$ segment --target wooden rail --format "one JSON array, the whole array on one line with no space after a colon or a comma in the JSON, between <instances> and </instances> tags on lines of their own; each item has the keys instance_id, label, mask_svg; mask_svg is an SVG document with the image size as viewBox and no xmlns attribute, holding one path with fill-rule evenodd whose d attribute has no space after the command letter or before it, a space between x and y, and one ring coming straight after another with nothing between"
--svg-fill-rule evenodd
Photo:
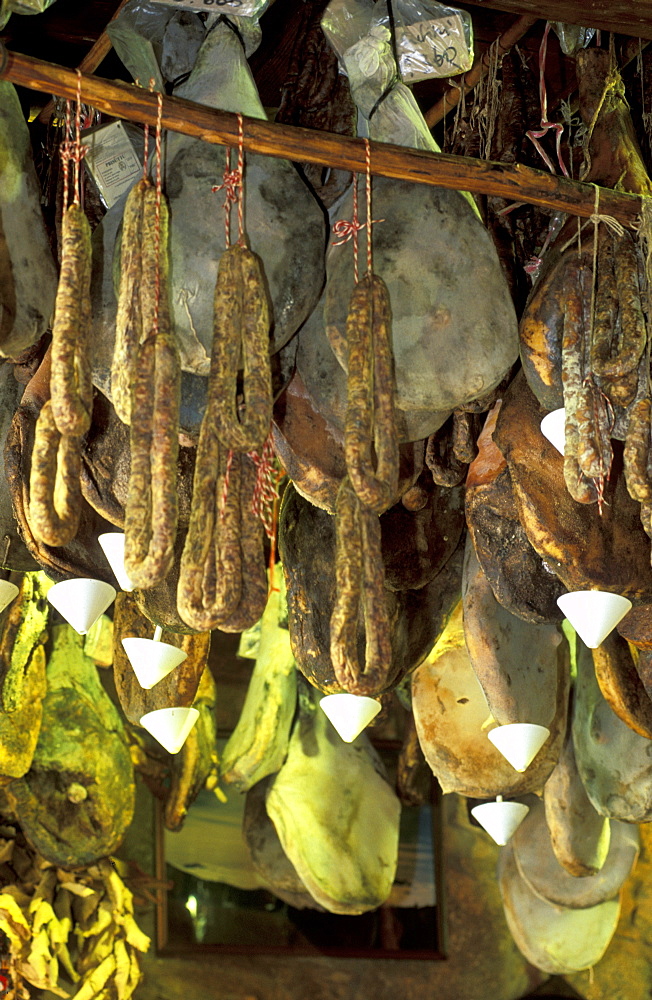
<instances>
[{"instance_id":1,"label":"wooden rail","mask_svg":"<svg viewBox=\"0 0 652 1000\"><path fill-rule=\"evenodd\" d=\"M526 202L584 217L591 217L595 202L595 187L519 164L507 164L445 154L438 154L374 141L371 145L372 172L376 175ZM0 42L0 77L27 88L75 100L79 81L82 101L111 116L155 126L157 117L157 96L133 85L102 79L2 49ZM251 152L361 172L365 170L365 146L362 140L325 132L271 123L260 119L243 118L244 148ZM162 103L162 123L164 128L219 145L238 146L238 116L179 98L164 97ZM641 210L641 196L619 193L607 188L600 188L600 213L613 216L627 227L635 227Z\"/></svg>"},{"instance_id":2,"label":"wooden rail","mask_svg":"<svg viewBox=\"0 0 652 1000\"><path fill-rule=\"evenodd\" d=\"M521 15L532 14L541 19L571 23L643 38L652 39L652 0L467 0L469 4L496 9Z\"/></svg>"}]
</instances>

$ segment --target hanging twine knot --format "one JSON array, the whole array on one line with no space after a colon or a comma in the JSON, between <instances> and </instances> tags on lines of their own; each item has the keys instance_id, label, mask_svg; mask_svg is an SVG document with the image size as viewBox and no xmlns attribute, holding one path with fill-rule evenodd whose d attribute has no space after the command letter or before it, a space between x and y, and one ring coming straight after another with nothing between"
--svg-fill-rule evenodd
<instances>
[{"instance_id":1,"label":"hanging twine knot","mask_svg":"<svg viewBox=\"0 0 652 1000\"><path fill-rule=\"evenodd\" d=\"M338 241L332 243L331 246L340 246L346 243L355 236L359 232L367 227L367 223L361 223L355 220L339 220L333 226L333 235L339 238ZM385 221L385 219L377 219L370 222L371 226Z\"/></svg>"},{"instance_id":2,"label":"hanging twine knot","mask_svg":"<svg viewBox=\"0 0 652 1000\"><path fill-rule=\"evenodd\" d=\"M598 225L602 222L616 235L620 237L624 236L625 232L625 228L617 219L612 216L599 213L600 188L597 184L593 184L595 193L594 198L594 210L588 221L592 223L597 231Z\"/></svg>"},{"instance_id":3,"label":"hanging twine knot","mask_svg":"<svg viewBox=\"0 0 652 1000\"><path fill-rule=\"evenodd\" d=\"M599 223L603 223L616 235L620 237L624 236L625 232L624 226L616 219L613 216L600 214L596 212L589 217L589 221L597 226Z\"/></svg>"},{"instance_id":4,"label":"hanging twine knot","mask_svg":"<svg viewBox=\"0 0 652 1000\"><path fill-rule=\"evenodd\" d=\"M536 277L541 266L543 261L541 257L533 256L524 266L525 273L531 276Z\"/></svg>"},{"instance_id":5,"label":"hanging twine knot","mask_svg":"<svg viewBox=\"0 0 652 1000\"><path fill-rule=\"evenodd\" d=\"M87 147L80 142L78 146L76 139L66 139L59 147L59 154L61 157L61 162L66 166L72 162L78 167L86 155L88 151Z\"/></svg>"},{"instance_id":6,"label":"hanging twine knot","mask_svg":"<svg viewBox=\"0 0 652 1000\"><path fill-rule=\"evenodd\" d=\"M236 204L238 197L238 189L242 182L242 177L238 169L226 170L223 176L223 182L218 185L213 185L211 189L212 193L216 193L222 190L225 192L225 200L229 205Z\"/></svg>"},{"instance_id":7,"label":"hanging twine knot","mask_svg":"<svg viewBox=\"0 0 652 1000\"><path fill-rule=\"evenodd\" d=\"M237 204L238 245L246 247L246 241L244 227L244 122L242 114L238 113L238 133L237 164L235 168L231 170L231 148L227 146L225 153L225 165L221 184L212 186L211 190L213 194L223 190L225 194L223 207L224 211L225 233L225 248L229 248L231 244L231 208Z\"/></svg>"},{"instance_id":8,"label":"hanging twine knot","mask_svg":"<svg viewBox=\"0 0 652 1000\"><path fill-rule=\"evenodd\" d=\"M370 163L371 153L369 140L365 138L366 178L366 223L359 222L358 199L358 175L354 173L353 186L353 208L351 220L340 220L333 224L333 235L340 238L331 245L340 246L353 239L354 274L354 281L357 285L359 279L359 271L358 260L359 244L358 235L360 231L367 229L367 270L370 275L372 271L372 229L373 225L385 222L385 218L373 220L371 213L371 168Z\"/></svg>"},{"instance_id":9,"label":"hanging twine knot","mask_svg":"<svg viewBox=\"0 0 652 1000\"><path fill-rule=\"evenodd\" d=\"M60 144L60 154L62 161L80 163L86 155L87 151L87 147L82 144L77 145L76 140L66 140Z\"/></svg>"},{"instance_id":10,"label":"hanging twine knot","mask_svg":"<svg viewBox=\"0 0 652 1000\"><path fill-rule=\"evenodd\" d=\"M333 235L339 238L337 241L332 242L331 246L340 246L348 242L358 232L365 228L365 224L361 224L357 219L351 220L338 220L333 226Z\"/></svg>"},{"instance_id":11,"label":"hanging twine knot","mask_svg":"<svg viewBox=\"0 0 652 1000\"><path fill-rule=\"evenodd\" d=\"M251 509L252 514L261 520L268 538L272 539L275 535L274 506L279 497L278 485L282 476L278 471L275 464L275 456L272 443L272 438L270 433L265 442L261 453L254 451L247 453L256 467L257 476L252 498Z\"/></svg>"}]
</instances>

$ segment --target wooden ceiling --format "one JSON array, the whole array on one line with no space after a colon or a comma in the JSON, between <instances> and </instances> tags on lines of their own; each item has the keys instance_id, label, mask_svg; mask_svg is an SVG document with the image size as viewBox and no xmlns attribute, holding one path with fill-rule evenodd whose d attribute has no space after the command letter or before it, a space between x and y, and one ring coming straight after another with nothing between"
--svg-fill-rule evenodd
<instances>
[{"instance_id":1,"label":"wooden ceiling","mask_svg":"<svg viewBox=\"0 0 652 1000\"><path fill-rule=\"evenodd\" d=\"M542 18L578 23L652 40L652 0L489 0L466 0L458 5L467 8L472 13L477 51L484 49L522 13L532 13ZM47 11L37 16L12 16L3 34L9 48L69 67L75 67L100 35L118 6L118 0L57 0ZM263 44L252 60L252 66L263 102L268 107L277 107L297 29L306 7L306 0L276 0L262 18ZM424 108L436 100L443 85L437 80L416 87L417 98ZM111 53L98 70L99 76L128 78L117 58ZM556 58L557 65L547 66L547 75L551 75L553 88L563 92L565 72L562 59ZM522 41L521 48L534 54L538 48L540 31L533 30ZM326 6L327 0L310 0ZM555 60L554 45L549 57Z\"/></svg>"}]
</instances>

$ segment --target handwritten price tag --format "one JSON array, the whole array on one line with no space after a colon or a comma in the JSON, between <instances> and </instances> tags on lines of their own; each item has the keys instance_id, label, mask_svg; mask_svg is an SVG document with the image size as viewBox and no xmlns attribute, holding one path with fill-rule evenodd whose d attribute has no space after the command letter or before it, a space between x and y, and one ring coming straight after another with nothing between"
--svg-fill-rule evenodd
<instances>
[{"instance_id":1,"label":"handwritten price tag","mask_svg":"<svg viewBox=\"0 0 652 1000\"><path fill-rule=\"evenodd\" d=\"M226 14L230 13L242 16L252 16L258 14L265 5L261 0L154 0L159 3L180 8L202 11L219 11Z\"/></svg>"},{"instance_id":2,"label":"handwritten price tag","mask_svg":"<svg viewBox=\"0 0 652 1000\"><path fill-rule=\"evenodd\" d=\"M465 72L472 67L472 55L467 44L463 20L459 15L452 15L441 19L422 21L397 26L396 38L401 76L405 82L412 82L433 77L443 77Z\"/></svg>"}]
</instances>

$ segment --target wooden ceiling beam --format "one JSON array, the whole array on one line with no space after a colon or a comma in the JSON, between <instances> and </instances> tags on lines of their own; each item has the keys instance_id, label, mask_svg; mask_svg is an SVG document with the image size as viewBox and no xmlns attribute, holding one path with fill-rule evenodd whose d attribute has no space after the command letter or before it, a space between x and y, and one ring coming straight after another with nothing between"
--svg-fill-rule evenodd
<instances>
[{"instance_id":1,"label":"wooden ceiling beam","mask_svg":"<svg viewBox=\"0 0 652 1000\"><path fill-rule=\"evenodd\" d=\"M372 172L377 175L526 202L589 218L594 212L596 187L519 164L508 164L425 151L374 141L371 145ZM0 41L0 76L24 87L74 100L79 92L82 101L109 115L153 126L157 120L159 95L129 84L97 78L6 50ZM252 152L360 172L365 172L366 152L364 140L331 133L284 125L243 117L244 148ZM162 127L216 144L237 147L239 127L237 115L174 97L160 97ZM629 228L637 225L641 210L641 197L599 188L599 209L601 214L613 216Z\"/></svg>"},{"instance_id":2,"label":"wooden ceiling beam","mask_svg":"<svg viewBox=\"0 0 652 1000\"><path fill-rule=\"evenodd\" d=\"M535 15L539 18L554 21L562 21L652 40L652 0L464 0L464 6L480 6L522 15Z\"/></svg>"}]
</instances>

